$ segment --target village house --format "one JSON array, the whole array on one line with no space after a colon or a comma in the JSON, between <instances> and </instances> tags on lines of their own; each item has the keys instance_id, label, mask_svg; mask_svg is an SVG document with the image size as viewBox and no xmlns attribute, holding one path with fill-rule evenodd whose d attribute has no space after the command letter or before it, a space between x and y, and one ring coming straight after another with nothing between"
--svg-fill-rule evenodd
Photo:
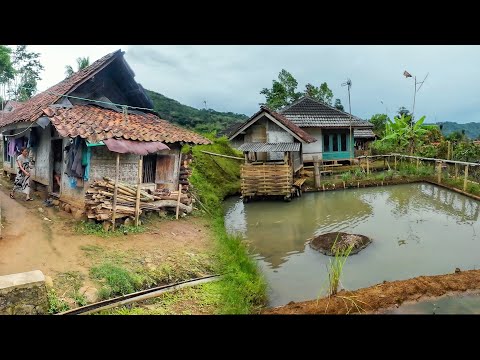
<instances>
[{"instance_id":1,"label":"village house","mask_svg":"<svg viewBox=\"0 0 480 360\"><path fill-rule=\"evenodd\" d=\"M357 142L357 149L364 148L365 139L371 140L374 135L372 130L373 125L368 122L304 95L303 97L282 109L278 111L281 116L317 140L302 144L301 149L303 163L312 162L315 155L320 160L324 162L336 161L349 161L355 157L355 142ZM229 138L234 146L237 147L247 141L242 129L238 127L230 133ZM256 133L261 134L265 133L267 129L262 129L262 124L258 123ZM260 141L257 136L256 141Z\"/></svg>"},{"instance_id":2,"label":"village house","mask_svg":"<svg viewBox=\"0 0 480 360\"><path fill-rule=\"evenodd\" d=\"M3 170L5 174L14 174L18 171L15 161L22 146L27 146L33 167L30 172L32 180L58 199L80 209L84 208L86 191L92 181L107 177L115 179L117 153L120 153L119 181L136 185L139 171L139 158L143 156L142 175L142 187L151 189L166 188L173 190L178 189L181 160L181 148L183 144L209 144L209 140L193 132L174 125L162 119L152 110L153 104L140 84L134 80L134 73L124 58L124 52L119 50L103 57L92 64L25 102L9 102L0 114L0 130L3 136Z\"/></svg>"},{"instance_id":3,"label":"village house","mask_svg":"<svg viewBox=\"0 0 480 360\"><path fill-rule=\"evenodd\" d=\"M286 200L290 199L295 190L293 183L294 176L303 168L302 153L302 146L313 143L316 139L294 124L282 115L263 105L259 111L235 129L230 137L233 146L244 152L245 162L241 168L241 187L244 200L258 196L283 196Z\"/></svg>"}]
</instances>

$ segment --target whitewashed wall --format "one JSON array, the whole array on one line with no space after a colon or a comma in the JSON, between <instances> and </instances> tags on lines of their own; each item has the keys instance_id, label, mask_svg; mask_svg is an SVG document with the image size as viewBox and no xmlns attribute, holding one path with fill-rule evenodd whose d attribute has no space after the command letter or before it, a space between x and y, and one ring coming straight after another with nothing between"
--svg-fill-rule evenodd
<instances>
[{"instance_id":1,"label":"whitewashed wall","mask_svg":"<svg viewBox=\"0 0 480 360\"><path fill-rule=\"evenodd\" d=\"M320 159L322 159L323 145L323 139L322 130L319 128L301 128L305 131L317 139L317 141L309 144L303 144L303 161L305 162L312 161L315 154Z\"/></svg>"}]
</instances>

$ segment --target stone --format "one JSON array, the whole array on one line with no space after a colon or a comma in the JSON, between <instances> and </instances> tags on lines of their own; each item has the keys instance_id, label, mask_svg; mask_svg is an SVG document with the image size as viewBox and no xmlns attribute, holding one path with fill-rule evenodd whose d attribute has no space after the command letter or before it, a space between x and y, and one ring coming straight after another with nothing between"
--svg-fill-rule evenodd
<instances>
[{"instance_id":1,"label":"stone","mask_svg":"<svg viewBox=\"0 0 480 360\"><path fill-rule=\"evenodd\" d=\"M83 287L79 289L79 293L83 295L86 299L88 303L94 303L98 301L98 291L95 287L87 286L83 286Z\"/></svg>"},{"instance_id":2,"label":"stone","mask_svg":"<svg viewBox=\"0 0 480 360\"><path fill-rule=\"evenodd\" d=\"M48 311L48 305L47 290L45 285L46 281L44 274L39 270L34 271L0 276L0 315L5 315L9 314L16 315L25 315L46 314Z\"/></svg>"},{"instance_id":3,"label":"stone","mask_svg":"<svg viewBox=\"0 0 480 360\"><path fill-rule=\"evenodd\" d=\"M362 235L354 234L350 234L342 232L334 232L332 233L328 233L317 236L309 243L312 248L328 256L335 256L336 250L338 248L346 250L349 246L353 246L349 254L350 255L356 254L366 247L370 244L372 240L366 236ZM335 249L332 248L335 243Z\"/></svg>"},{"instance_id":4,"label":"stone","mask_svg":"<svg viewBox=\"0 0 480 360\"><path fill-rule=\"evenodd\" d=\"M52 201L53 205L54 205L58 206L60 203L60 201L55 199L55 200Z\"/></svg>"},{"instance_id":5,"label":"stone","mask_svg":"<svg viewBox=\"0 0 480 360\"><path fill-rule=\"evenodd\" d=\"M53 288L53 279L49 276L45 276L45 285L50 288Z\"/></svg>"},{"instance_id":6,"label":"stone","mask_svg":"<svg viewBox=\"0 0 480 360\"><path fill-rule=\"evenodd\" d=\"M41 214L42 213L44 212L43 208L39 207L41 208L38 208L38 210Z\"/></svg>"}]
</instances>

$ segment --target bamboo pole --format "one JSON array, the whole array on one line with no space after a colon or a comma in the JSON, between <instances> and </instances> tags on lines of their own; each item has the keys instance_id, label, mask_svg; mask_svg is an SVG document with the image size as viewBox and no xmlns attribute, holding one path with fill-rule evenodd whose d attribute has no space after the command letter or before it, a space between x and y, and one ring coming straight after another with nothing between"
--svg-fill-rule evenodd
<instances>
[{"instance_id":1,"label":"bamboo pole","mask_svg":"<svg viewBox=\"0 0 480 360\"><path fill-rule=\"evenodd\" d=\"M419 165L419 158L417 158L416 161L416 168L418 171Z\"/></svg>"},{"instance_id":2,"label":"bamboo pole","mask_svg":"<svg viewBox=\"0 0 480 360\"><path fill-rule=\"evenodd\" d=\"M369 160L367 156L366 161L367 175L368 175L370 171L369 170Z\"/></svg>"},{"instance_id":3,"label":"bamboo pole","mask_svg":"<svg viewBox=\"0 0 480 360\"><path fill-rule=\"evenodd\" d=\"M455 179L459 178L458 177L458 164L454 164L455 170Z\"/></svg>"},{"instance_id":4,"label":"bamboo pole","mask_svg":"<svg viewBox=\"0 0 480 360\"><path fill-rule=\"evenodd\" d=\"M210 152L201 150L202 153L205 153L210 155L222 157L234 159L239 160L244 160L244 158L239 157L231 156L220 154Z\"/></svg>"},{"instance_id":5,"label":"bamboo pole","mask_svg":"<svg viewBox=\"0 0 480 360\"><path fill-rule=\"evenodd\" d=\"M466 165L465 168L465 172L464 183L463 190L466 191L467 187L468 177L468 173L469 165Z\"/></svg>"},{"instance_id":6,"label":"bamboo pole","mask_svg":"<svg viewBox=\"0 0 480 360\"><path fill-rule=\"evenodd\" d=\"M441 177L442 167L442 163L440 160L438 163L438 183L441 183Z\"/></svg>"},{"instance_id":7,"label":"bamboo pole","mask_svg":"<svg viewBox=\"0 0 480 360\"><path fill-rule=\"evenodd\" d=\"M119 176L119 165L120 153L116 153L116 163L115 182L113 198L113 204L112 223L112 230L115 231L115 227L116 215L118 186Z\"/></svg>"},{"instance_id":8,"label":"bamboo pole","mask_svg":"<svg viewBox=\"0 0 480 360\"><path fill-rule=\"evenodd\" d=\"M397 158L398 157L394 156L394 169L396 172L397 168Z\"/></svg>"},{"instance_id":9,"label":"bamboo pole","mask_svg":"<svg viewBox=\"0 0 480 360\"><path fill-rule=\"evenodd\" d=\"M179 192L177 200L176 213L176 218L178 221L179 214L179 210L181 194L182 194L181 191L181 186L182 188L181 184L179 184L179 188L178 190Z\"/></svg>"},{"instance_id":10,"label":"bamboo pole","mask_svg":"<svg viewBox=\"0 0 480 360\"><path fill-rule=\"evenodd\" d=\"M139 224L140 204L140 188L142 180L142 178L143 156L140 156L138 164L138 169L137 190L136 196L135 215L135 226L137 227Z\"/></svg>"},{"instance_id":11,"label":"bamboo pole","mask_svg":"<svg viewBox=\"0 0 480 360\"><path fill-rule=\"evenodd\" d=\"M314 167L315 181L315 186L317 189L320 188L321 181L320 176L319 164L318 160L318 156L313 156Z\"/></svg>"}]
</instances>

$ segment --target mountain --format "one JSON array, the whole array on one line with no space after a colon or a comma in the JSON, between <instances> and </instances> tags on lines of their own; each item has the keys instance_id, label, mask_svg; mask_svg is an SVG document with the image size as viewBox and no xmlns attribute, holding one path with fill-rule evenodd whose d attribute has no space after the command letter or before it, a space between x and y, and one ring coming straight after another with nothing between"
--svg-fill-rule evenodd
<instances>
[{"instance_id":1,"label":"mountain","mask_svg":"<svg viewBox=\"0 0 480 360\"><path fill-rule=\"evenodd\" d=\"M163 95L150 90L146 90L147 94L152 100L154 106L154 110L159 114L161 118L189 129L195 130L199 132L210 132L214 131L221 132L234 124L244 121L249 117L243 114L238 114L230 112L219 112L212 109L197 109L180 103Z\"/></svg>"},{"instance_id":2,"label":"mountain","mask_svg":"<svg viewBox=\"0 0 480 360\"><path fill-rule=\"evenodd\" d=\"M480 135L480 123L474 122L467 123L461 124L454 122L439 122L435 123L439 126L442 125L442 134L446 136L456 131L461 132L465 129L465 134L468 138L473 139L477 139Z\"/></svg>"}]
</instances>

